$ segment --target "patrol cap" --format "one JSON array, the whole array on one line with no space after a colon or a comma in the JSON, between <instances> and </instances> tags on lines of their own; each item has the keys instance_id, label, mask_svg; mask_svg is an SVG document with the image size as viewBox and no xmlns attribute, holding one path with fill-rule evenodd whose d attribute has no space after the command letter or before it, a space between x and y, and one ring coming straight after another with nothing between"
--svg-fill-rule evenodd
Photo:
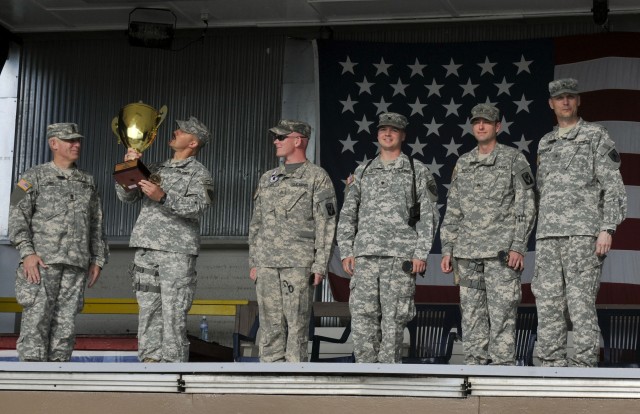
<instances>
[{"instance_id":1,"label":"patrol cap","mask_svg":"<svg viewBox=\"0 0 640 414\"><path fill-rule=\"evenodd\" d=\"M407 118L403 115L396 113L390 112L386 112L388 113L383 113L379 115L378 128L385 126L391 126L400 129L404 130L408 124Z\"/></svg>"},{"instance_id":2,"label":"patrol cap","mask_svg":"<svg viewBox=\"0 0 640 414\"><path fill-rule=\"evenodd\" d=\"M494 106L486 103L482 103L477 105L472 108L471 113L471 122L478 118L485 119L492 122L499 122L500 118L500 113L498 109Z\"/></svg>"},{"instance_id":3,"label":"patrol cap","mask_svg":"<svg viewBox=\"0 0 640 414\"><path fill-rule=\"evenodd\" d=\"M549 89L550 97L554 97L563 94L569 94L578 95L578 80L571 78L564 78L555 80L549 83Z\"/></svg>"},{"instance_id":4,"label":"patrol cap","mask_svg":"<svg viewBox=\"0 0 640 414\"><path fill-rule=\"evenodd\" d=\"M311 133L311 129L310 125L304 122L292 120L280 120L277 126L270 128L268 131L276 135L286 136L291 133L296 132L300 134L305 137L309 138Z\"/></svg>"},{"instance_id":5,"label":"patrol cap","mask_svg":"<svg viewBox=\"0 0 640 414\"><path fill-rule=\"evenodd\" d=\"M203 146L208 142L210 137L210 133L207 127L201 122L197 118L190 116L188 120L175 120L180 130L196 136L202 143Z\"/></svg>"},{"instance_id":6,"label":"patrol cap","mask_svg":"<svg viewBox=\"0 0 640 414\"><path fill-rule=\"evenodd\" d=\"M78 125L74 123L53 123L55 124L48 125L46 135L47 139L54 137L63 140L82 139L85 137L80 134L78 129Z\"/></svg>"}]
</instances>

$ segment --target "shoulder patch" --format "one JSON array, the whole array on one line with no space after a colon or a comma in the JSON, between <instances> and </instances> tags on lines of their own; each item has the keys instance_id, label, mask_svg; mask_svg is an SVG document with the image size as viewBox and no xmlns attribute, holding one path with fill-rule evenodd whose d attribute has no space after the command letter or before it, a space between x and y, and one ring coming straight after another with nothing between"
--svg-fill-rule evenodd
<instances>
[{"instance_id":1,"label":"shoulder patch","mask_svg":"<svg viewBox=\"0 0 640 414\"><path fill-rule=\"evenodd\" d=\"M28 181L24 179L20 179L18 183L17 182L17 187L20 188L26 192L32 187L32 184L28 182Z\"/></svg>"},{"instance_id":2,"label":"shoulder patch","mask_svg":"<svg viewBox=\"0 0 640 414\"><path fill-rule=\"evenodd\" d=\"M532 188L535 184L535 180L529 168L526 168L517 173L516 177L522 184L525 190L528 189Z\"/></svg>"},{"instance_id":3,"label":"shoulder patch","mask_svg":"<svg viewBox=\"0 0 640 414\"><path fill-rule=\"evenodd\" d=\"M327 217L332 217L336 215L335 205L334 205L333 201L327 201L324 206L326 213Z\"/></svg>"}]
</instances>

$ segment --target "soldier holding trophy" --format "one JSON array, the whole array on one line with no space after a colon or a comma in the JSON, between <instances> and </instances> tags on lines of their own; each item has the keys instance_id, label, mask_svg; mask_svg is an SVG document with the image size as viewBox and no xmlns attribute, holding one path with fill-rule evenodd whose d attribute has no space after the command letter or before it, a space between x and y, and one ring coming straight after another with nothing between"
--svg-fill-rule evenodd
<instances>
[{"instance_id":1,"label":"soldier holding trophy","mask_svg":"<svg viewBox=\"0 0 640 414\"><path fill-rule=\"evenodd\" d=\"M142 208L131 235L130 246L137 248L131 270L134 288L139 307L138 356L142 362L187 362L189 354L189 344L186 334L187 313L191 307L197 281L195 266L200 244L200 218L205 210L212 202L213 187L211 173L195 158L199 151L209 140L210 134L206 126L192 116L187 121L176 121L179 127L172 134L169 145L173 151L173 157L161 163L149 165L148 170L140 161L141 151L147 148L156 136L157 128L164 118L166 107L157 112L152 108L140 103L126 105L112 124L114 131L129 148L124 159L126 163L116 166L117 194L119 199L127 204L142 200Z\"/></svg>"}]
</instances>

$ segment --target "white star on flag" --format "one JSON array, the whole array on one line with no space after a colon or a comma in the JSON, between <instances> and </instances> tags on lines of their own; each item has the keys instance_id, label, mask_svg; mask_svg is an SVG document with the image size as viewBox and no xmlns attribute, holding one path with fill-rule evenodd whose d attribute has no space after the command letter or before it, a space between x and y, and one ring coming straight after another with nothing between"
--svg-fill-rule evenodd
<instances>
[{"instance_id":1,"label":"white star on flag","mask_svg":"<svg viewBox=\"0 0 640 414\"><path fill-rule=\"evenodd\" d=\"M436 161L435 156L430 164L425 164L428 166L431 173L436 175L440 177L440 168L445 164L438 164Z\"/></svg>"},{"instance_id":2,"label":"white star on flag","mask_svg":"<svg viewBox=\"0 0 640 414\"><path fill-rule=\"evenodd\" d=\"M429 124L425 123L424 122L424 126L428 128L427 136L432 134L439 135L439 128L444 124L439 124L435 122L435 118L432 118L432 120Z\"/></svg>"},{"instance_id":3,"label":"white star on flag","mask_svg":"<svg viewBox=\"0 0 640 414\"><path fill-rule=\"evenodd\" d=\"M338 62L343 66L342 73L343 74L350 72L355 75L354 68L358 63L355 63L351 61L349 56L348 55L345 62Z\"/></svg>"},{"instance_id":4,"label":"white star on flag","mask_svg":"<svg viewBox=\"0 0 640 414\"><path fill-rule=\"evenodd\" d=\"M453 98L451 98L451 100L449 104L443 104L442 106L447 109L447 112L445 116L446 117L452 114L455 114L455 116L458 116L458 108L463 105L455 103Z\"/></svg>"},{"instance_id":5,"label":"white star on flag","mask_svg":"<svg viewBox=\"0 0 640 414\"><path fill-rule=\"evenodd\" d=\"M532 61L526 61L523 54L520 61L518 62L514 62L513 64L517 66L518 69L517 74L521 72L526 72L531 73L529 67L532 62Z\"/></svg>"},{"instance_id":6,"label":"white star on flag","mask_svg":"<svg viewBox=\"0 0 640 414\"><path fill-rule=\"evenodd\" d=\"M447 150L446 158L450 155L454 155L457 157L459 156L458 149L458 148L462 146L462 144L456 144L453 138L451 138L451 140L449 144L443 144L443 145Z\"/></svg>"},{"instance_id":7,"label":"white star on flag","mask_svg":"<svg viewBox=\"0 0 640 414\"><path fill-rule=\"evenodd\" d=\"M389 103L385 102L384 97L381 97L379 102L373 102L377 109L376 114L382 113L389 112L389 107L391 103Z\"/></svg>"},{"instance_id":8,"label":"white star on flag","mask_svg":"<svg viewBox=\"0 0 640 414\"><path fill-rule=\"evenodd\" d=\"M471 79L472 78L469 78L467 84L459 86L463 89L463 93L462 95L463 97L468 94L475 97L475 90L478 86L478 84L472 84Z\"/></svg>"},{"instance_id":9,"label":"white star on flag","mask_svg":"<svg viewBox=\"0 0 640 414\"><path fill-rule=\"evenodd\" d=\"M503 114L501 124L501 128L499 132L498 131L498 135L502 133L510 134L509 129L509 127L514 123L512 122L507 122Z\"/></svg>"},{"instance_id":10,"label":"white star on flag","mask_svg":"<svg viewBox=\"0 0 640 414\"><path fill-rule=\"evenodd\" d=\"M412 144L408 144L408 146L412 148L412 151L411 156L418 154L424 155L423 152L423 148L428 144L422 144L418 137L416 137L415 142Z\"/></svg>"},{"instance_id":11,"label":"white star on flag","mask_svg":"<svg viewBox=\"0 0 640 414\"><path fill-rule=\"evenodd\" d=\"M366 76L364 76L364 78L362 82L356 82L356 83L360 88L360 90L359 94L367 93L371 95L371 86L375 85L374 84L369 82Z\"/></svg>"},{"instance_id":12,"label":"white star on flag","mask_svg":"<svg viewBox=\"0 0 640 414\"><path fill-rule=\"evenodd\" d=\"M517 106L516 114L522 111L530 112L529 111L529 106L532 102L532 100L526 100L524 93L519 101L514 101L514 104L518 105Z\"/></svg>"},{"instance_id":13,"label":"white star on flag","mask_svg":"<svg viewBox=\"0 0 640 414\"><path fill-rule=\"evenodd\" d=\"M412 77L415 75L423 76L423 69L428 65L421 65L417 57L414 64L412 65L407 65L411 70L412 71L410 77Z\"/></svg>"},{"instance_id":14,"label":"white star on flag","mask_svg":"<svg viewBox=\"0 0 640 414\"><path fill-rule=\"evenodd\" d=\"M343 146L342 152L349 151L350 151L355 154L354 147L354 145L358 143L358 141L356 141L352 140L350 135L349 133L346 140L340 140Z\"/></svg>"},{"instance_id":15,"label":"white star on flag","mask_svg":"<svg viewBox=\"0 0 640 414\"><path fill-rule=\"evenodd\" d=\"M494 63L490 62L488 56L487 56L484 63L479 63L478 66L480 66L482 70L480 74L481 76L486 73L488 73L492 75L494 75L493 70L493 66L497 65Z\"/></svg>"},{"instance_id":16,"label":"white star on flag","mask_svg":"<svg viewBox=\"0 0 640 414\"><path fill-rule=\"evenodd\" d=\"M399 78L397 82L395 85L390 85L394 90L394 94L391 96L394 96L400 94L406 97L405 93L405 89L410 85L408 84L403 84Z\"/></svg>"},{"instance_id":17,"label":"white star on flag","mask_svg":"<svg viewBox=\"0 0 640 414\"><path fill-rule=\"evenodd\" d=\"M462 66L461 64L455 64L455 63L452 57L448 65L442 65L447 71L445 78L451 75L455 75L457 78L458 74L458 68Z\"/></svg>"},{"instance_id":18,"label":"white star on flag","mask_svg":"<svg viewBox=\"0 0 640 414\"><path fill-rule=\"evenodd\" d=\"M431 85L425 85L425 87L429 90L428 97L432 95L442 96L440 94L440 89L445 85L443 84L437 84L435 79L433 79Z\"/></svg>"},{"instance_id":19,"label":"white star on flag","mask_svg":"<svg viewBox=\"0 0 640 414\"><path fill-rule=\"evenodd\" d=\"M470 120L470 118L467 118L466 122L463 124L458 124L458 125L462 130L461 136L466 136L464 135L469 134L473 135L473 125Z\"/></svg>"},{"instance_id":20,"label":"white star on flag","mask_svg":"<svg viewBox=\"0 0 640 414\"><path fill-rule=\"evenodd\" d=\"M427 104L422 104L417 96L416 99L415 103L411 104L412 103L407 104L413 109L410 115L411 116L415 114L418 114L422 116L424 115L423 112L423 108L427 106Z\"/></svg>"},{"instance_id":21,"label":"white star on flag","mask_svg":"<svg viewBox=\"0 0 640 414\"><path fill-rule=\"evenodd\" d=\"M354 107L355 104L357 104L357 101L353 101L350 96L349 94L348 97L346 101L340 101L340 102L343 106L342 113L349 111L350 111L355 114Z\"/></svg>"},{"instance_id":22,"label":"white star on flag","mask_svg":"<svg viewBox=\"0 0 640 414\"><path fill-rule=\"evenodd\" d=\"M515 141L514 143L521 152L530 152L529 148L529 144L533 141L531 140L526 140L523 134L521 138L519 141Z\"/></svg>"},{"instance_id":23,"label":"white star on flag","mask_svg":"<svg viewBox=\"0 0 640 414\"><path fill-rule=\"evenodd\" d=\"M380 63L376 64L372 64L377 68L376 75L377 76L382 73L388 76L389 76L388 69L388 68L392 66L392 64L386 64L384 60L384 57L382 57Z\"/></svg>"},{"instance_id":24,"label":"white star on flag","mask_svg":"<svg viewBox=\"0 0 640 414\"><path fill-rule=\"evenodd\" d=\"M362 131L369 133L369 126L374 123L372 122L367 120L366 115L363 115L363 117L361 121L355 121L358 126L358 131L355 133L358 133Z\"/></svg>"},{"instance_id":25,"label":"white star on flag","mask_svg":"<svg viewBox=\"0 0 640 414\"><path fill-rule=\"evenodd\" d=\"M506 81L506 77L503 77L503 78L502 82L498 84L494 84L498 89L498 91L497 96L498 96L503 93L510 95L510 93L509 88L514 84L512 83L507 83Z\"/></svg>"}]
</instances>

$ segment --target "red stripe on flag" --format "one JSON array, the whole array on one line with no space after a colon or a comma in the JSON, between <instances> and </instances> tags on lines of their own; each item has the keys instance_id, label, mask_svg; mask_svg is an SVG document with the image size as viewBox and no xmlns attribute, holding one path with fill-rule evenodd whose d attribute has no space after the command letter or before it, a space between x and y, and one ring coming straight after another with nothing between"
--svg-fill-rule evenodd
<instances>
[{"instance_id":1,"label":"red stripe on flag","mask_svg":"<svg viewBox=\"0 0 640 414\"><path fill-rule=\"evenodd\" d=\"M640 297L640 285L633 284L611 283L601 283L596 302L597 304L620 305L624 304L637 305ZM535 304L535 298L531 291L530 284L522 284L522 299L521 303L526 304Z\"/></svg>"},{"instance_id":2,"label":"red stripe on flag","mask_svg":"<svg viewBox=\"0 0 640 414\"><path fill-rule=\"evenodd\" d=\"M579 115L586 120L592 122L616 120L617 121L629 121L636 122L640 121L640 91L635 90L608 89L581 93L581 101L579 111Z\"/></svg>"},{"instance_id":3,"label":"red stripe on flag","mask_svg":"<svg viewBox=\"0 0 640 414\"><path fill-rule=\"evenodd\" d=\"M634 186L640 186L640 154L630 153L620 153L621 160L621 164L620 171L625 185ZM638 202L638 200L629 200L629 202Z\"/></svg>"},{"instance_id":4,"label":"red stripe on flag","mask_svg":"<svg viewBox=\"0 0 640 414\"><path fill-rule=\"evenodd\" d=\"M617 227L615 235L613 236L612 249L621 250L640 250L640 237L637 236L640 234L640 219L634 218L627 218ZM637 272L639 269L632 269Z\"/></svg>"},{"instance_id":5,"label":"red stripe on flag","mask_svg":"<svg viewBox=\"0 0 640 414\"><path fill-rule=\"evenodd\" d=\"M589 60L596 59L608 56L629 57L640 57L640 48L631 46L640 44L640 33L605 33L596 35L562 37L554 40L555 48L555 60L556 64L565 64Z\"/></svg>"}]
</instances>

